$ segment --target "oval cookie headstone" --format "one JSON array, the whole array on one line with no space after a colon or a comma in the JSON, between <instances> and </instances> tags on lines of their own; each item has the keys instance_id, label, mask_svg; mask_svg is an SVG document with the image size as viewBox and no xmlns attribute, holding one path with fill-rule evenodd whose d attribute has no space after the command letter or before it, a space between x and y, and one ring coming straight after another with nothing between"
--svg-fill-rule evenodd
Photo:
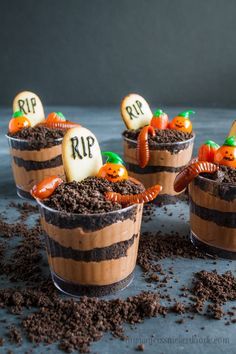
<instances>
[{"instance_id":1,"label":"oval cookie headstone","mask_svg":"<svg viewBox=\"0 0 236 354\"><path fill-rule=\"evenodd\" d=\"M64 167L67 179L69 182L74 180L76 181L80 181L90 176L96 176L103 163L102 164L102 160L101 151L98 142L95 136L92 132L87 129L83 127L76 127L68 130L63 139L62 146L62 155Z\"/></svg>"},{"instance_id":2,"label":"oval cookie headstone","mask_svg":"<svg viewBox=\"0 0 236 354\"><path fill-rule=\"evenodd\" d=\"M151 110L146 100L141 96L137 94L129 94L128 96L124 97L124 98L121 103L121 115L128 129L137 129L149 124L151 120L153 115Z\"/></svg>"},{"instance_id":3,"label":"oval cookie headstone","mask_svg":"<svg viewBox=\"0 0 236 354\"><path fill-rule=\"evenodd\" d=\"M13 103L13 112L20 111L22 111L24 115L25 116L30 120L31 126L34 126L41 122L45 119L44 111L42 103L40 99L35 93L29 91L25 91L20 93L14 98Z\"/></svg>"}]
</instances>

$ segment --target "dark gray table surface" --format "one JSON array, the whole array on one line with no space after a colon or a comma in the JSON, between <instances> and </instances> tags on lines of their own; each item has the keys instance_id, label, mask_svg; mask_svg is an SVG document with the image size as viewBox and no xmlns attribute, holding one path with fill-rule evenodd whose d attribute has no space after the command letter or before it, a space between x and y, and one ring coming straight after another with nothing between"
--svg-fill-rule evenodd
<instances>
[{"instance_id":1,"label":"dark gray table surface","mask_svg":"<svg viewBox=\"0 0 236 354\"><path fill-rule=\"evenodd\" d=\"M174 314L168 314L166 318L160 317L145 320L142 324L137 325L135 330L126 325L126 332L129 337L127 341L121 341L117 339L110 341L111 335L107 333L100 341L91 344L91 351L104 354L117 353L135 353L136 344L145 343L145 353L190 353L195 354L204 353L236 353L236 344L235 325L225 326L225 321L210 320L203 316L197 315L193 321L189 320L181 325L174 323L177 318ZM94 132L101 144L102 149L110 150L122 154L121 132L125 128L120 117L118 108L74 107L47 107L46 112L55 111L62 111L68 119L77 121ZM197 113L192 119L195 131L197 135L195 146L195 152L200 143L207 139L211 139L221 144L228 132L232 122L236 117L236 110L195 108ZM177 258L173 260L165 258L161 263L164 269L170 266L174 266L174 272L180 283L168 283L174 287L169 291L177 298L180 293L181 284L190 284L193 273L203 269L210 270L217 269L220 273L229 270L235 273L236 269L236 263L225 260L218 260L216 265L210 260ZM19 202L19 198L15 195L15 189L11 171L7 142L4 136L11 113L11 109L0 109L0 213L4 212L8 204L12 201ZM161 230L167 232L173 230L186 234L190 233L188 221L189 215L187 203L180 203L176 205L168 206L168 213L164 213L162 208L156 208L155 218L142 226L142 230L156 231ZM143 279L141 269L137 266L135 272L135 278L132 284L118 295L114 295L106 298L124 297L140 293L140 291L151 289ZM16 353L24 353L27 349L32 348L32 344L25 339L21 347L16 347L6 341L4 347L0 347L0 353L6 353L7 349L11 349ZM0 310L0 318L7 318L8 325L17 323L14 317L4 310ZM17 216L17 211L12 207L7 213L8 221L13 223ZM171 117L189 107L175 108L165 107ZM10 282L3 276L0 280L0 288L7 287ZM41 345L34 349L32 353L46 353L45 347ZM51 352L55 353L60 352L55 345L51 345ZM177 218L181 210L185 216L184 221ZM0 336L7 331L3 325L0 329ZM34 223L34 218L30 217L29 224ZM166 214L173 212L171 219ZM12 244L9 240L9 249ZM236 304L231 302L231 307ZM204 326L205 330L200 329Z\"/></svg>"}]
</instances>

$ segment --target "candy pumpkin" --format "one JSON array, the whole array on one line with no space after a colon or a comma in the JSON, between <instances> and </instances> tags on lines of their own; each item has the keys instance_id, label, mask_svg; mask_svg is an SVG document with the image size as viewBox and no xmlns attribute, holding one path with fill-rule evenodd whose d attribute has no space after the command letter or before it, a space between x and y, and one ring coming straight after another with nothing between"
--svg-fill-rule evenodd
<instances>
[{"instance_id":1,"label":"candy pumpkin","mask_svg":"<svg viewBox=\"0 0 236 354\"><path fill-rule=\"evenodd\" d=\"M23 129L24 128L28 128L32 125L31 124L28 118L24 116L22 111L19 111L15 112L11 120L10 119L8 130L9 128L9 132L13 134Z\"/></svg>"},{"instance_id":2,"label":"candy pumpkin","mask_svg":"<svg viewBox=\"0 0 236 354\"><path fill-rule=\"evenodd\" d=\"M106 162L100 169L97 175L97 177L105 178L106 179L111 182L117 182L128 179L128 173L124 165L123 164L123 160L116 154L112 152L102 152L103 155L108 157Z\"/></svg>"},{"instance_id":3,"label":"candy pumpkin","mask_svg":"<svg viewBox=\"0 0 236 354\"><path fill-rule=\"evenodd\" d=\"M168 115L160 109L158 109L154 114L152 119L151 120L150 125L155 128L157 129L161 129L162 130L167 128L168 126Z\"/></svg>"},{"instance_id":4,"label":"candy pumpkin","mask_svg":"<svg viewBox=\"0 0 236 354\"><path fill-rule=\"evenodd\" d=\"M203 161L214 162L214 157L216 152L219 148L220 146L211 140L207 140L203 145L201 145L198 151L198 157L199 161Z\"/></svg>"},{"instance_id":5,"label":"candy pumpkin","mask_svg":"<svg viewBox=\"0 0 236 354\"><path fill-rule=\"evenodd\" d=\"M60 112L53 112L51 113L50 113L46 119L46 122L53 122L64 121L66 120L64 115Z\"/></svg>"},{"instance_id":6,"label":"candy pumpkin","mask_svg":"<svg viewBox=\"0 0 236 354\"><path fill-rule=\"evenodd\" d=\"M236 136L232 136L227 138L222 146L216 151L214 159L214 162L218 164L228 166L232 168L236 168Z\"/></svg>"},{"instance_id":7,"label":"candy pumpkin","mask_svg":"<svg viewBox=\"0 0 236 354\"><path fill-rule=\"evenodd\" d=\"M188 133L191 133L192 131L192 124L189 118L190 116L190 114L195 114L195 112L191 110L187 110L189 111L185 111L179 114L175 117L173 119L169 124L169 128L181 131Z\"/></svg>"}]
</instances>

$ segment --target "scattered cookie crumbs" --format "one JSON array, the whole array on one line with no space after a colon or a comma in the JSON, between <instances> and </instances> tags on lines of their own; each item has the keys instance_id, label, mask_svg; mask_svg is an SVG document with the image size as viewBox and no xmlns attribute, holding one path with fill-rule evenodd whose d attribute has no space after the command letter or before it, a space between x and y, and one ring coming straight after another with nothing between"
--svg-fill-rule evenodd
<instances>
[{"instance_id":1,"label":"scattered cookie crumbs","mask_svg":"<svg viewBox=\"0 0 236 354\"><path fill-rule=\"evenodd\" d=\"M144 351L145 349L145 348L144 344L140 344L136 347L136 351Z\"/></svg>"},{"instance_id":2,"label":"scattered cookie crumbs","mask_svg":"<svg viewBox=\"0 0 236 354\"><path fill-rule=\"evenodd\" d=\"M45 279L42 274L38 263L42 263L41 254L44 247L41 241L42 229L38 226L30 228L23 223L30 214L34 212L31 204L22 206L12 205L22 214L20 218L21 222L11 225L6 222L4 218L0 218L0 234L5 242L14 237L19 238L18 247L14 249L10 261L2 257L1 262L2 273L6 274L8 278L14 281L21 279L36 284L22 288L0 289L0 308L6 308L14 315L23 314L25 318L22 322L22 326L29 339L36 344L42 342L49 344L59 340L61 349L66 351L77 350L88 353L90 343L99 340L105 332L110 331L114 336L122 339L126 337L122 325L126 323L134 324L141 322L146 318L160 315L166 316L168 312L174 312L178 315L185 313L186 318L195 319L192 311L215 318L220 319L225 315L221 305L232 300L236 300L236 279L230 271L220 275L216 271L208 272L204 270L194 274L192 287L183 286L179 289L182 293L180 297L184 297L190 301L186 305L177 301L174 305L171 297L168 293L167 284L172 278L174 283L178 283L178 279L174 278L174 268L170 267L165 271L159 262L163 259L180 257L192 259L197 258L208 259L205 255L195 249L187 239L176 233L165 235L159 231L157 234L145 233L141 237L138 263L143 270L145 277L158 288L163 290L163 294L155 292L145 292L128 298L124 300L118 299L108 301L100 299L82 297L79 302L72 300L62 300L50 279ZM22 339L20 330L14 326L9 329L9 339L19 345ZM235 315L236 306L226 313L230 318L224 325L236 324L236 319L231 318ZM85 334L82 326L85 315L89 325ZM26 316L24 310L30 307L34 307L34 313ZM171 304L167 307L160 304L162 298ZM4 254L5 244L0 242L0 253ZM181 324L187 320L181 317L174 322ZM74 335L75 326L80 333L78 337ZM114 319L111 315L115 309L117 315ZM0 346L3 345L4 339L0 338ZM205 309L203 308L210 302Z\"/></svg>"},{"instance_id":3,"label":"scattered cookie crumbs","mask_svg":"<svg viewBox=\"0 0 236 354\"><path fill-rule=\"evenodd\" d=\"M183 318L179 319L174 322L178 324L183 324L185 322Z\"/></svg>"},{"instance_id":4,"label":"scattered cookie crumbs","mask_svg":"<svg viewBox=\"0 0 236 354\"><path fill-rule=\"evenodd\" d=\"M9 329L8 336L10 342L13 343L18 344L18 345L22 343L22 338L21 333L15 326L11 326Z\"/></svg>"}]
</instances>

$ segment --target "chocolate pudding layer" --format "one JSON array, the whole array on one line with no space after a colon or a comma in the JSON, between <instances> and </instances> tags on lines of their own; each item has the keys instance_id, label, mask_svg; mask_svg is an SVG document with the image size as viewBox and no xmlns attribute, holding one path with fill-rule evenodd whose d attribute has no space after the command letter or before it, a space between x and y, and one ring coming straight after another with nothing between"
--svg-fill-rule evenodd
<instances>
[{"instance_id":1,"label":"chocolate pudding layer","mask_svg":"<svg viewBox=\"0 0 236 354\"><path fill-rule=\"evenodd\" d=\"M159 184L163 187L160 196L164 196L167 203L174 201L177 194L174 190L173 186L176 175L188 164L191 159L192 155L194 139L195 135L175 130L165 129L167 130L156 130L156 137L149 137L148 141L150 152L150 158L146 167L142 168L138 165L137 158L137 138L140 130L132 131L133 130L128 130L123 133L124 139L124 159L130 175L131 176L141 181L145 186L147 188L155 184Z\"/></svg>"},{"instance_id":2,"label":"chocolate pudding layer","mask_svg":"<svg viewBox=\"0 0 236 354\"><path fill-rule=\"evenodd\" d=\"M46 233L46 240L48 259L53 279L56 286L65 292L75 295L93 295L98 296L108 294L126 286L131 281L136 262L142 214L142 205L135 205L124 208L118 203L113 203L105 199L104 192L109 191L114 191L124 194L136 194L144 190L143 186L127 181L113 183L101 178L91 177L81 182L62 183L49 199L39 203L41 215L42 226Z\"/></svg>"},{"instance_id":3,"label":"chocolate pudding layer","mask_svg":"<svg viewBox=\"0 0 236 354\"><path fill-rule=\"evenodd\" d=\"M194 243L199 247L203 247L208 253L217 254L220 256L228 258L236 258L236 174L236 170L221 165L219 170L213 174L205 174L194 179L189 186L190 210L191 237Z\"/></svg>"},{"instance_id":4,"label":"chocolate pudding layer","mask_svg":"<svg viewBox=\"0 0 236 354\"><path fill-rule=\"evenodd\" d=\"M53 130L42 126L32 128L24 129L13 135L9 133L7 136L10 148L10 153L12 157L12 168L18 195L24 198L31 198L30 191L32 187L43 179L50 176L55 175L64 178L64 170L62 160L61 144L64 133L60 130Z\"/></svg>"}]
</instances>

